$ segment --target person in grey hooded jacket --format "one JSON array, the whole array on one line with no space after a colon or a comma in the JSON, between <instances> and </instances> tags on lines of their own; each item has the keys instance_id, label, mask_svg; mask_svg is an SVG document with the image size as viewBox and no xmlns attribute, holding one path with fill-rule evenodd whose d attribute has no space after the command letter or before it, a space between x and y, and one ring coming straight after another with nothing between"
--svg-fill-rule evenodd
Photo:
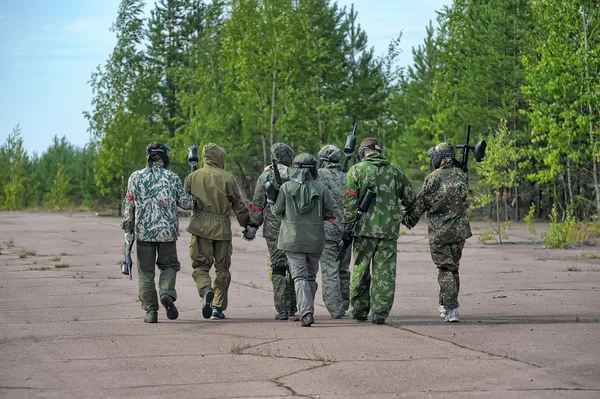
<instances>
[{"instance_id":1,"label":"person in grey hooded jacket","mask_svg":"<svg viewBox=\"0 0 600 399\"><path fill-rule=\"evenodd\" d=\"M316 180L318 175L317 168L317 160L309 154L302 153L295 157L293 168L290 174L290 180L282 185L275 204L271 209L274 214L284 216L280 228L277 247L286 253L294 282L298 308L301 318L301 326L310 327L314 322L314 300L317 289L316 276L321 255L324 249L325 238L324 221L334 219L333 209L329 193L325 186Z\"/></svg>"}]
</instances>

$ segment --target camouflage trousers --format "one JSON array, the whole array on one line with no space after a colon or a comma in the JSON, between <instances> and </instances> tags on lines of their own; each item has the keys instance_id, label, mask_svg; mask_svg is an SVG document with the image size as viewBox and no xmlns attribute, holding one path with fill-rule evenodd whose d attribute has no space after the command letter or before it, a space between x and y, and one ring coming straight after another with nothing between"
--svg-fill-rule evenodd
<instances>
[{"instance_id":1,"label":"camouflage trousers","mask_svg":"<svg viewBox=\"0 0 600 399\"><path fill-rule=\"evenodd\" d=\"M393 305L395 290L397 250L396 245L396 240L387 240L365 237L355 237L353 245L355 260L350 291L351 316L355 319L366 319L371 309L372 319L387 319Z\"/></svg>"},{"instance_id":2,"label":"camouflage trousers","mask_svg":"<svg viewBox=\"0 0 600 399\"><path fill-rule=\"evenodd\" d=\"M274 297L274 305L277 313L284 314L295 314L296 310L296 297L293 279L291 274L287 257L285 252L277 249L277 239L266 239L266 241L270 256Z\"/></svg>"},{"instance_id":3,"label":"camouflage trousers","mask_svg":"<svg viewBox=\"0 0 600 399\"><path fill-rule=\"evenodd\" d=\"M138 272L138 282L139 288L138 293L142 308L146 311L159 311L158 297L155 285L155 269L157 266L160 271L159 282L159 295L168 294L176 301L177 295L175 287L177 273L180 269L180 264L178 260L177 253L176 242L144 242L136 241L136 249Z\"/></svg>"},{"instance_id":4,"label":"camouflage trousers","mask_svg":"<svg viewBox=\"0 0 600 399\"><path fill-rule=\"evenodd\" d=\"M322 293L323 301L328 311L332 317L339 317L345 314L349 310L350 274L349 266L351 259L351 251L347 250L344 257L341 261L337 261L338 249L339 242L326 241L324 250L320 260L322 279Z\"/></svg>"},{"instance_id":5,"label":"camouflage trousers","mask_svg":"<svg viewBox=\"0 0 600 399\"><path fill-rule=\"evenodd\" d=\"M445 244L430 245L430 249L432 260L439 270L438 277L438 282L440 287L439 296L439 304L443 306L447 309L451 309L459 307L458 297L460 286L459 269L459 265L465 241L453 242L455 243Z\"/></svg>"},{"instance_id":6,"label":"camouflage trousers","mask_svg":"<svg viewBox=\"0 0 600 399\"><path fill-rule=\"evenodd\" d=\"M228 290L231 280L231 276L230 272L232 251L232 241L227 241L211 240L194 235L192 235L189 248L189 252L192 264L193 271L192 276L197 288L198 294L202 298L206 290L212 287L211 277L209 273L214 264L215 270L214 289L214 297L212 306L221 310L226 310L228 305Z\"/></svg>"}]
</instances>

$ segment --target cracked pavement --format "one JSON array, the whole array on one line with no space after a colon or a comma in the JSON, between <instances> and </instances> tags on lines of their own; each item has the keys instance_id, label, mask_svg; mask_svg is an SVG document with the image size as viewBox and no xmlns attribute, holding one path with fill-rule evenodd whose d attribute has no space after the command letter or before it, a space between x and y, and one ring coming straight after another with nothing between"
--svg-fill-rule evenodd
<instances>
[{"instance_id":1,"label":"cracked pavement","mask_svg":"<svg viewBox=\"0 0 600 399\"><path fill-rule=\"evenodd\" d=\"M430 259L423 223L399 239L396 300L387 325L380 326L348 319L332 320L326 312L318 290L314 327L301 329L298 322L273 320L272 293L266 266L267 249L261 234L251 243L235 238L228 321L203 320L187 251L190 236L183 231L177 246L182 267L177 279L179 320L169 321L161 308L158 324L145 325L137 296L137 275L132 282L120 273L123 234L118 227L119 219L84 213L0 213L0 398L58 397L63 398L175 397L180 398L270 398L296 396L314 398L395 398L400 397L455 398L594 398L600 396L600 259L600 249L588 248L554 251L529 242L526 227L516 224L509 231L510 241L501 245L478 245L476 236L467 241L461 266L461 323L444 323L437 312L437 272ZM487 227L483 224L473 224L476 235ZM535 226L541 232L548 226Z\"/></svg>"}]
</instances>

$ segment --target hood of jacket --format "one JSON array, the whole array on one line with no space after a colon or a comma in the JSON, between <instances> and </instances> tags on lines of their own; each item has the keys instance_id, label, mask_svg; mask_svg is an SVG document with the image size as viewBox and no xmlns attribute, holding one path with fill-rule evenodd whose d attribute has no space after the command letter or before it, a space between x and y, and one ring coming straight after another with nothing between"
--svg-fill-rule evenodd
<instances>
[{"instance_id":1,"label":"hood of jacket","mask_svg":"<svg viewBox=\"0 0 600 399\"><path fill-rule=\"evenodd\" d=\"M319 193L312 183L312 176L307 181L301 182L292 179L289 183L286 183L294 186L291 196L294 204L295 212L298 214L305 214L311 211L316 203L320 204L319 197ZM322 214L321 209L318 214Z\"/></svg>"},{"instance_id":2,"label":"hood of jacket","mask_svg":"<svg viewBox=\"0 0 600 399\"><path fill-rule=\"evenodd\" d=\"M206 165L223 169L225 165L225 161L226 153L222 148L217 145L213 143L207 143L203 148L202 152L202 156L204 165Z\"/></svg>"},{"instance_id":3,"label":"hood of jacket","mask_svg":"<svg viewBox=\"0 0 600 399\"><path fill-rule=\"evenodd\" d=\"M379 152L375 152L371 154L370 154L363 159L363 162L368 162L376 166L385 166L390 164L390 161L384 156L380 153Z\"/></svg>"},{"instance_id":4,"label":"hood of jacket","mask_svg":"<svg viewBox=\"0 0 600 399\"><path fill-rule=\"evenodd\" d=\"M273 159L275 159L276 163L282 164L286 166L291 166L292 162L292 158L294 153L293 149L289 146L283 143L278 142L273 144L271 148L271 154Z\"/></svg>"}]
</instances>

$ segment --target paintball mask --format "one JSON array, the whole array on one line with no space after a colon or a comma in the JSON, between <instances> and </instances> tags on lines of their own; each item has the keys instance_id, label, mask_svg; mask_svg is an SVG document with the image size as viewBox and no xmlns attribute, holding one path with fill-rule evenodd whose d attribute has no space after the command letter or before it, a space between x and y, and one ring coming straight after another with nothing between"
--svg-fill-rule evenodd
<instances>
[{"instance_id":1,"label":"paintball mask","mask_svg":"<svg viewBox=\"0 0 600 399\"><path fill-rule=\"evenodd\" d=\"M148 162L152 161L158 157L162 160L165 168L168 168L170 161L168 154L168 152L172 149L163 143L154 142L154 143L149 144L146 150L146 154Z\"/></svg>"},{"instance_id":2,"label":"paintball mask","mask_svg":"<svg viewBox=\"0 0 600 399\"><path fill-rule=\"evenodd\" d=\"M368 149L373 150L380 152L382 151L382 150L377 140L373 138L367 138L362 141L361 145L358 150L358 157L360 162L364 159L366 150Z\"/></svg>"},{"instance_id":3,"label":"paintball mask","mask_svg":"<svg viewBox=\"0 0 600 399\"><path fill-rule=\"evenodd\" d=\"M312 175L313 179L317 179L318 173L317 167L318 163L317 159L311 156L306 156L309 154L301 154L296 157L294 166L298 169L307 169L310 173Z\"/></svg>"},{"instance_id":4,"label":"paintball mask","mask_svg":"<svg viewBox=\"0 0 600 399\"><path fill-rule=\"evenodd\" d=\"M454 159L455 155L454 146L450 143L445 142L437 145L429 149L428 151L430 155L432 164L434 169L438 169L441 165L442 161L446 158Z\"/></svg>"}]
</instances>

